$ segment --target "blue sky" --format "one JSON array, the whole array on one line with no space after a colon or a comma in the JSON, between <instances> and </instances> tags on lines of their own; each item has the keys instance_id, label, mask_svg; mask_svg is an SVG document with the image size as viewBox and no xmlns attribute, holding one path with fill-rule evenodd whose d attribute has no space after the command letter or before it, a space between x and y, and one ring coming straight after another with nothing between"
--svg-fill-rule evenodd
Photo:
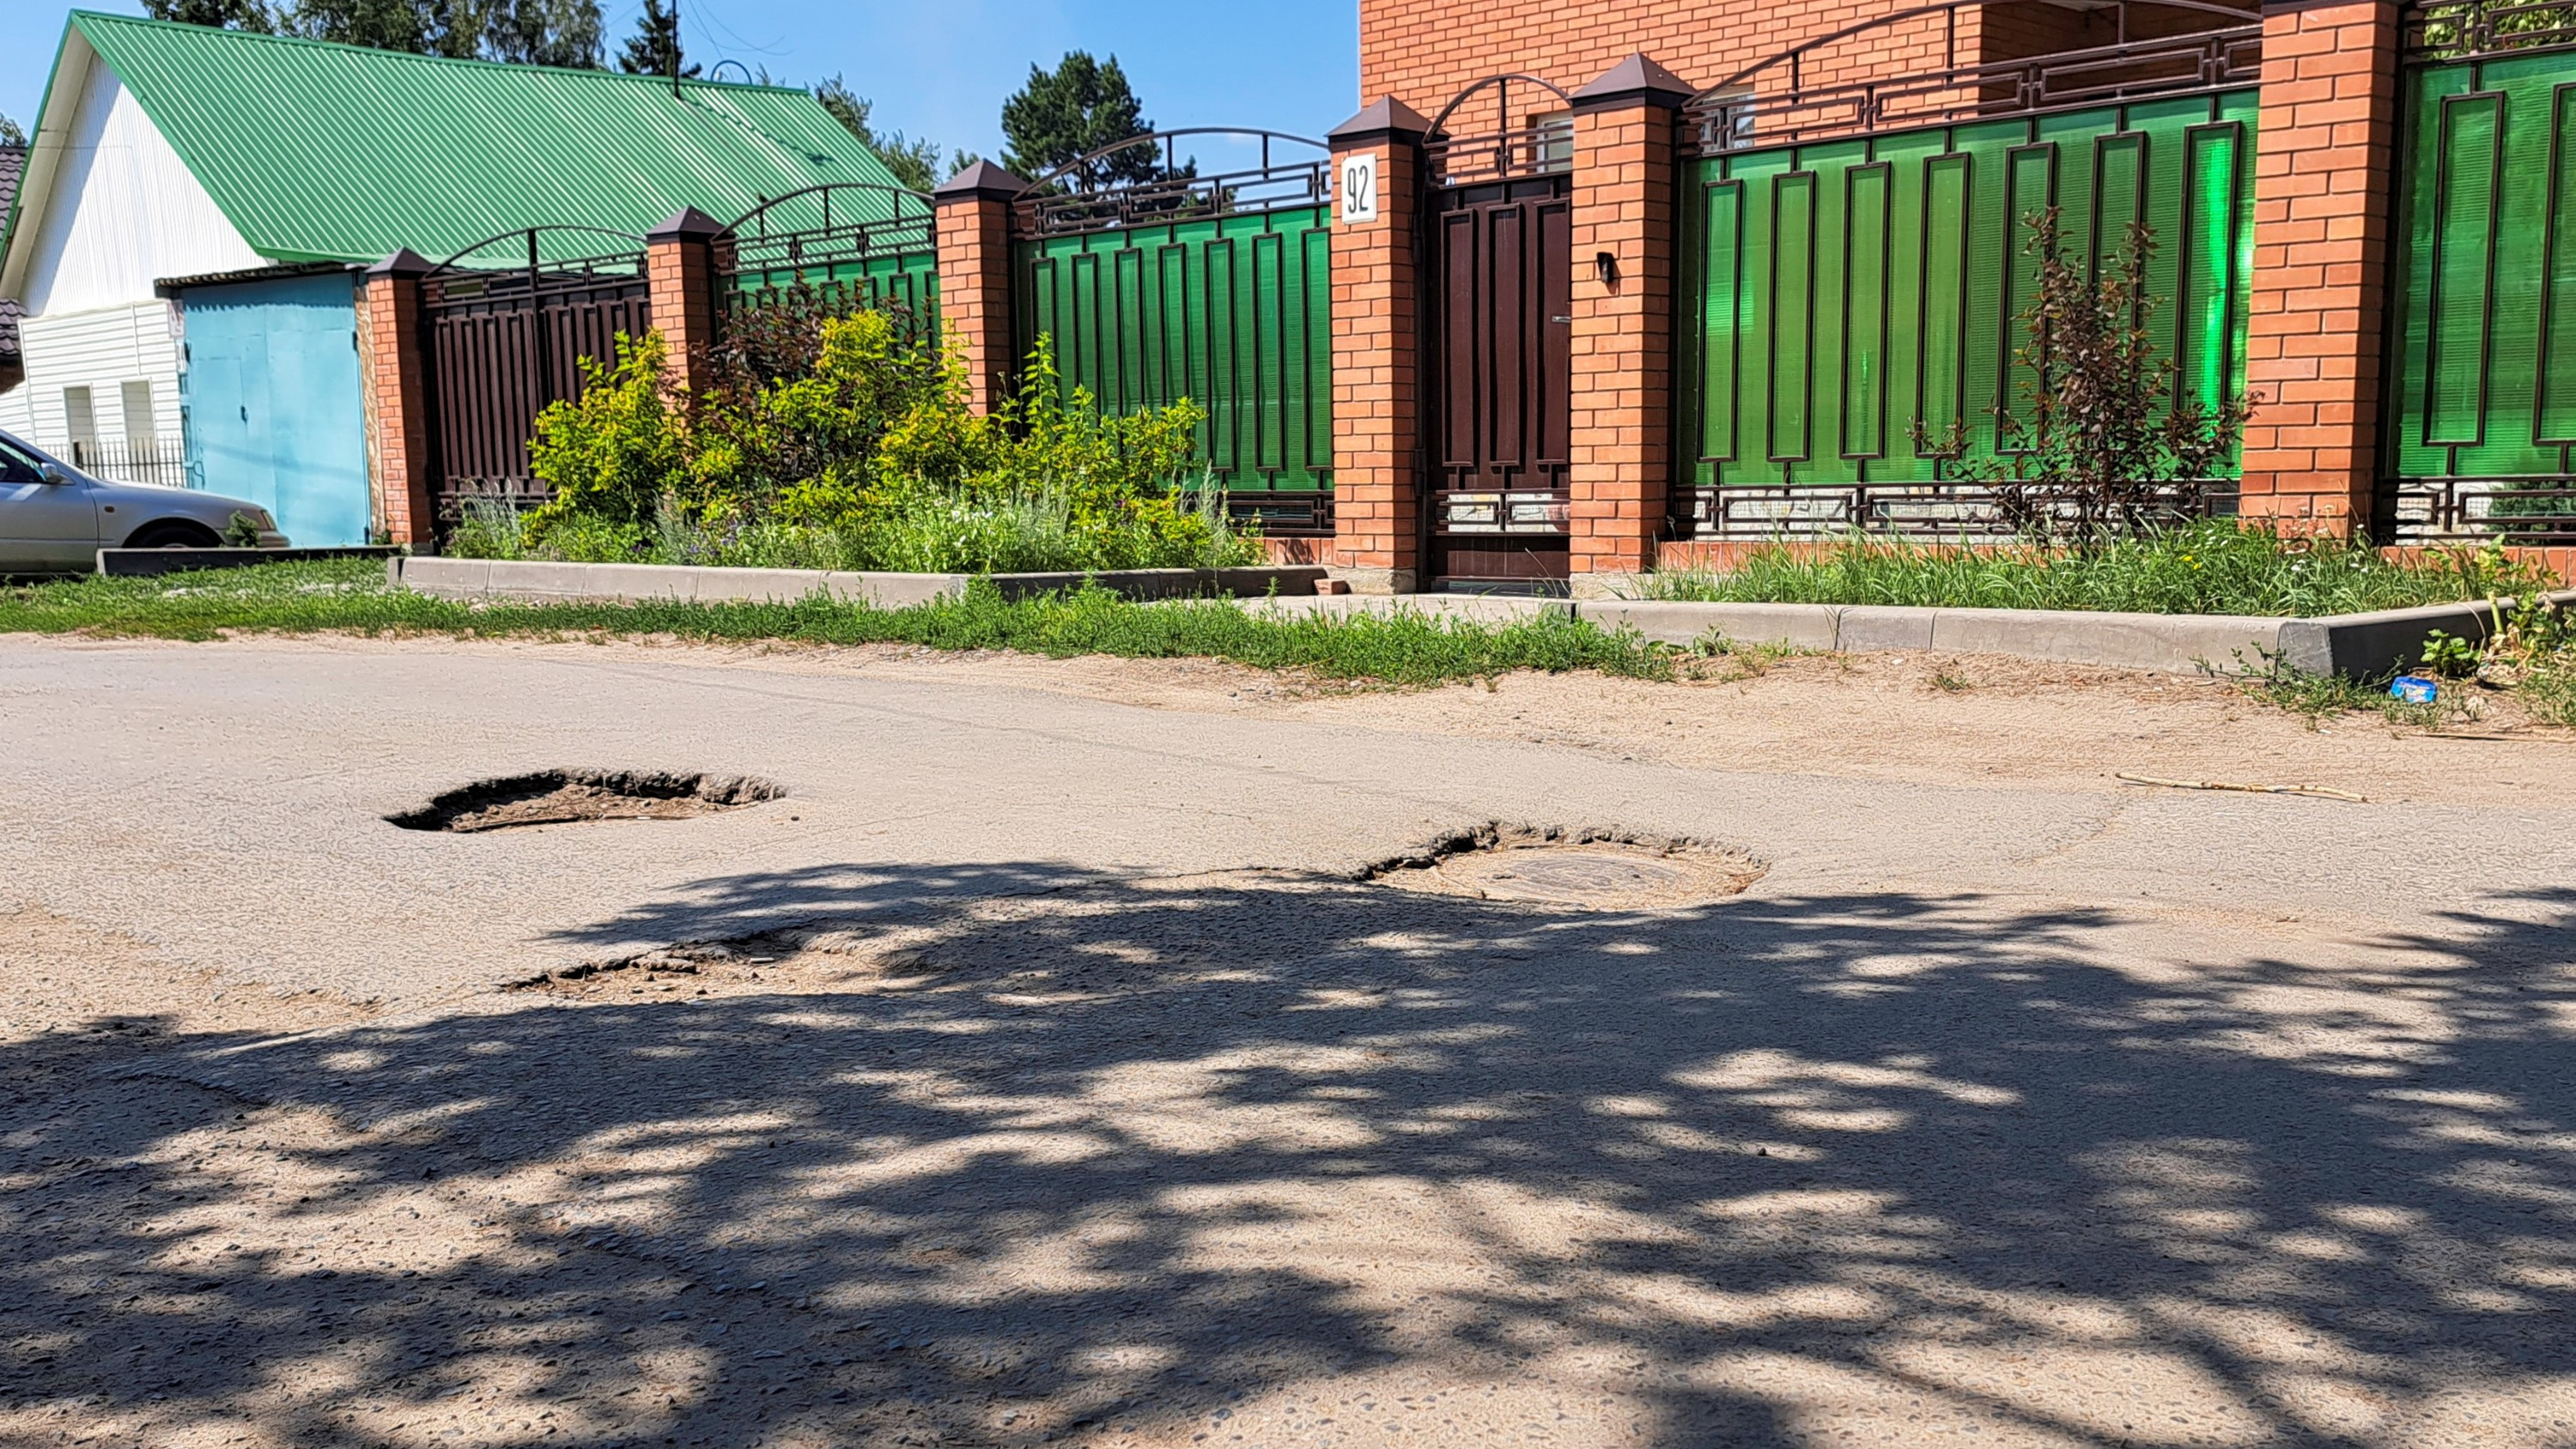
<instances>
[{"instance_id":1,"label":"blue sky","mask_svg":"<svg viewBox=\"0 0 2576 1449\"><path fill-rule=\"evenodd\" d=\"M1357 109L1356 0L1277 0L1254 11L1190 0L954 0L853 6L817 0L681 0L684 43L692 60L733 59L787 81L807 82L836 72L875 104L878 123L992 155L999 151L998 112L1002 99L1024 82L1031 62L1051 63L1069 48L1117 55L1157 126L1244 125L1316 136ZM0 110L31 129L68 7L18 0L0 6ZM641 0L602 0L612 38L632 32ZM91 0L84 8L141 13L140 0Z\"/></svg>"}]
</instances>

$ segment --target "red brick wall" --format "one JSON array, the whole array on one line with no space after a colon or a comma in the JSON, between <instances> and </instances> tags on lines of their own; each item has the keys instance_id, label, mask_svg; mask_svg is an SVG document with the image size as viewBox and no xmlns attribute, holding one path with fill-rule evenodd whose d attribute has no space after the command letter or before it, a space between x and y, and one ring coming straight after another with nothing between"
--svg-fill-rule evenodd
<instances>
[{"instance_id":1,"label":"red brick wall","mask_svg":"<svg viewBox=\"0 0 2576 1449\"><path fill-rule=\"evenodd\" d=\"M362 322L362 409L367 421L371 489L377 524L393 542L426 545L433 539L430 467L431 448L420 321L420 283L417 276L376 271L363 278L360 311Z\"/></svg>"},{"instance_id":2,"label":"red brick wall","mask_svg":"<svg viewBox=\"0 0 2576 1449\"><path fill-rule=\"evenodd\" d=\"M1336 159L1370 150L1378 156L1379 214L1375 221L1354 226L1337 222L1331 253L1335 544L1333 562L1353 573L1353 586L1363 591L1410 591L1418 581L1421 520L1418 488L1418 322L1415 265L1416 148L1408 142L1375 139L1336 150Z\"/></svg>"},{"instance_id":3,"label":"red brick wall","mask_svg":"<svg viewBox=\"0 0 2576 1449\"><path fill-rule=\"evenodd\" d=\"M710 352L715 340L713 261L709 241L694 237L656 236L648 241L646 260L649 317L666 344L665 377L671 389L682 396L695 395L710 384Z\"/></svg>"},{"instance_id":4,"label":"red brick wall","mask_svg":"<svg viewBox=\"0 0 2576 1449\"><path fill-rule=\"evenodd\" d=\"M1361 0L1361 97L1393 96L1431 117L1473 82L1500 73L1531 73L1571 91L1640 50L1696 85L1708 87L1807 41L1908 6L1901 0L1827 0L1811 5L1720 4L1710 0L1598 0L1574 5L1555 0ZM2033 4L1958 12L1957 47L1961 63L2016 57L2111 42L2115 31L2105 18ZM1802 66L1806 87L1939 69L1951 44L1944 18L1930 15L1824 47Z\"/></svg>"},{"instance_id":5,"label":"red brick wall","mask_svg":"<svg viewBox=\"0 0 2576 1449\"><path fill-rule=\"evenodd\" d=\"M1673 304L1675 130L1669 107L1641 103L1578 113L1572 215L1573 265L1569 458L1570 568L1576 574L1642 572L1653 564L1653 539L1662 526L1671 467L1671 380ZM1605 253L1616 259L1616 283L1606 287L1595 271L1595 257Z\"/></svg>"},{"instance_id":6,"label":"red brick wall","mask_svg":"<svg viewBox=\"0 0 2576 1449\"><path fill-rule=\"evenodd\" d=\"M1012 203L1001 196L969 192L936 198L938 301L942 327L966 369L971 407L980 414L994 412L1007 398L1015 344L1010 308L1011 264L1010 224Z\"/></svg>"},{"instance_id":7,"label":"red brick wall","mask_svg":"<svg viewBox=\"0 0 2576 1449\"><path fill-rule=\"evenodd\" d=\"M2395 161L2397 8L2390 0L2333 0L2300 8L2281 8L2266 16L2255 204L2255 259L2250 288L2247 382L2262 399L2244 439L2243 513L2338 534L2367 523L2377 472L2376 446L2392 169Z\"/></svg>"}]
</instances>

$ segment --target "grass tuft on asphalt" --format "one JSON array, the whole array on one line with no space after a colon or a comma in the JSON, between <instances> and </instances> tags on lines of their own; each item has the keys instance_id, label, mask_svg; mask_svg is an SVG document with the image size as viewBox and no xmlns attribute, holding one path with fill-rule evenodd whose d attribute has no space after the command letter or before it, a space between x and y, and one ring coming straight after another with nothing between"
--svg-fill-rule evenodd
<instances>
[{"instance_id":1,"label":"grass tuft on asphalt","mask_svg":"<svg viewBox=\"0 0 2576 1449\"><path fill-rule=\"evenodd\" d=\"M1142 658L1210 657L1268 669L1301 669L1323 678L1427 684L1524 670L1586 670L1639 679L1672 679L1678 654L1627 631L1613 633L1558 615L1492 625L1412 614L1265 618L1225 601L1135 604L1098 589L1007 602L989 587L973 587L963 598L892 610L816 597L789 604L630 603L463 601L435 598L390 586L378 562L333 561L278 564L141 579L71 579L0 587L0 632L206 640L232 633L407 635L478 637L662 636L701 642L797 641L841 645L897 643L947 650L1001 649L1058 657L1092 654Z\"/></svg>"}]
</instances>

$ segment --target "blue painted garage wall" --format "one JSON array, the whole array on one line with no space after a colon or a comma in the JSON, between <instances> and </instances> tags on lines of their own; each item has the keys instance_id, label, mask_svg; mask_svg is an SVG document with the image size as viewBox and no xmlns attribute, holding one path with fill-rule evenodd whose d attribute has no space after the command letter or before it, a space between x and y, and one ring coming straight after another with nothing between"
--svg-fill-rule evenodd
<instances>
[{"instance_id":1,"label":"blue painted garage wall","mask_svg":"<svg viewBox=\"0 0 2576 1449\"><path fill-rule=\"evenodd\" d=\"M370 517L352 275L338 274L189 288L180 292L186 350L181 382L191 479L205 489L267 506L296 546L340 546L366 543Z\"/></svg>"}]
</instances>

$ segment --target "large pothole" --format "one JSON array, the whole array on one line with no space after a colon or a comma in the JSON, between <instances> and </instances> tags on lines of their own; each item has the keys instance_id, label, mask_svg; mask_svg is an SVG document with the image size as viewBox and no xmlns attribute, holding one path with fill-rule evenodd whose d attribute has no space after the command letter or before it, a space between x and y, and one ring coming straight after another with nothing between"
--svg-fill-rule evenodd
<instances>
[{"instance_id":1,"label":"large pothole","mask_svg":"<svg viewBox=\"0 0 2576 1449\"><path fill-rule=\"evenodd\" d=\"M420 807L385 817L390 823L403 829L465 833L585 821L688 818L734 809L781 797L785 792L777 784L751 776L641 771L567 770L545 771L480 781L442 794Z\"/></svg>"},{"instance_id":2,"label":"large pothole","mask_svg":"<svg viewBox=\"0 0 2576 1449\"><path fill-rule=\"evenodd\" d=\"M1692 839L1643 835L1605 827L1571 828L1490 824L1441 836L1419 850L1372 866L1361 878L1396 888L1476 898L1611 910L1664 908L1696 905L1736 895L1764 874L1767 864L1741 850Z\"/></svg>"}]
</instances>

